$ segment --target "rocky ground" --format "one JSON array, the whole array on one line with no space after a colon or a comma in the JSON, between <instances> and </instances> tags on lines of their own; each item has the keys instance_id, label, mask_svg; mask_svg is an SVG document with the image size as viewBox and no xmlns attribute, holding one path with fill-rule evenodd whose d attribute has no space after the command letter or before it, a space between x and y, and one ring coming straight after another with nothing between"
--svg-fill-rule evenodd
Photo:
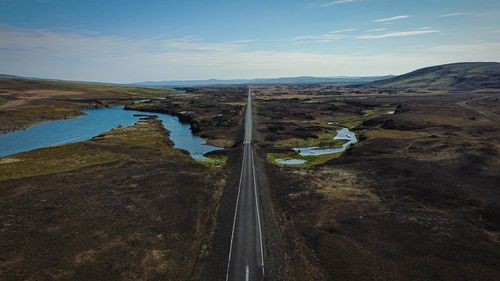
<instances>
[{"instance_id":1,"label":"rocky ground","mask_svg":"<svg viewBox=\"0 0 500 281\"><path fill-rule=\"evenodd\" d=\"M330 134L339 126L349 127L357 133L361 141L340 157L333 157L322 164L306 168L279 167L267 161L265 168L275 213L279 221L285 250L285 280L496 280L500 279L499 206L500 127L498 123L481 113L458 105L461 101L470 100L470 104L489 112L498 112L498 96L471 94L401 96L395 95L372 96L366 93L359 97L354 93L345 93L338 96L323 95L315 90L297 93L292 89L288 94L286 86L279 89L260 89L257 102L257 130L263 159L267 153L285 150L297 144L314 144L325 141L322 136ZM279 100L271 95L272 92L281 92Z\"/></svg>"}]
</instances>

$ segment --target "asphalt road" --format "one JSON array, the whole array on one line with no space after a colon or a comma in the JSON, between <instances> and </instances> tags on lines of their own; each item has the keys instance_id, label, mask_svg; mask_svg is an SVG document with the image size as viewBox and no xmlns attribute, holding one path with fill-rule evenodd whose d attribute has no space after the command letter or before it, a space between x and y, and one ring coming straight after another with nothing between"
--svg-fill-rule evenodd
<instances>
[{"instance_id":1,"label":"asphalt road","mask_svg":"<svg viewBox=\"0 0 500 281\"><path fill-rule=\"evenodd\" d=\"M264 267L263 246L259 204L259 191L256 179L255 169L254 152L252 141L252 125L253 121L252 114L252 97L249 89L248 95L245 122L245 135L242 165L232 231L230 249L227 268L226 281L244 281L249 280L256 281L260 281L264 279Z\"/></svg>"}]
</instances>

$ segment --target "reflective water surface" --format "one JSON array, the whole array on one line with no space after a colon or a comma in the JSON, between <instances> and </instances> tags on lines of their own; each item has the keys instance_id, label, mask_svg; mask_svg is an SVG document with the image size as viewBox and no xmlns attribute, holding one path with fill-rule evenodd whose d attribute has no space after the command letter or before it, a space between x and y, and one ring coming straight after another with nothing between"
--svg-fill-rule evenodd
<instances>
[{"instance_id":1,"label":"reflective water surface","mask_svg":"<svg viewBox=\"0 0 500 281\"><path fill-rule=\"evenodd\" d=\"M23 130L0 135L0 157L44 147L87 140L95 136L110 130L115 127L120 126L130 126L140 119L140 117L132 115L136 114L143 115L148 113L129 110L123 110L121 106L101 109L91 109L83 110L85 115L70 119L50 121L35 125ZM200 137L193 135L189 124L181 123L177 117L166 114L154 113L163 123L164 127L170 131L170 139L175 143L174 147L189 151L192 157L196 159L201 159L205 153L219 149L218 147L206 145L204 140Z\"/></svg>"},{"instance_id":2,"label":"reflective water surface","mask_svg":"<svg viewBox=\"0 0 500 281\"><path fill-rule=\"evenodd\" d=\"M343 152L349 148L353 144L357 143L357 138L354 132L351 131L347 128L342 128L337 131L337 135L333 139L340 140L347 140L342 146L338 147L329 148L311 147L302 147L294 148L294 150L298 151L301 156L321 155L337 153Z\"/></svg>"}]
</instances>

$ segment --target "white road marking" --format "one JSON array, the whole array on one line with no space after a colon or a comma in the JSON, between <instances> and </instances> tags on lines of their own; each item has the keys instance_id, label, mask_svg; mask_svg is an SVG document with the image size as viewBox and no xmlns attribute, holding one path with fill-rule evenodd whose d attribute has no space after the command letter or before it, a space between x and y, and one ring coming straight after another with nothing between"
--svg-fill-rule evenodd
<instances>
[{"instance_id":1,"label":"white road marking","mask_svg":"<svg viewBox=\"0 0 500 281\"><path fill-rule=\"evenodd\" d=\"M254 188L255 200L257 212L257 217L259 234L261 259L262 271L264 277L264 265L263 250L262 231L261 227L259 205L257 193L256 177L255 172L254 153L252 147L249 145L247 149L247 144L249 144L253 141L251 140L252 136L251 125L252 120L251 119L252 116L251 111L251 94L249 90L248 104L247 108L247 112L245 120L245 130L244 151L242 161L240 177L238 191L237 199L233 221L233 225L231 237L229 256L228 260L226 276L226 281L228 281L231 261L233 242L236 222L238 211L239 203L242 181L244 164L248 153L252 153L249 156L251 160ZM246 269L246 281L250 280L249 279L249 267L247 264ZM250 152L246 151L251 148Z\"/></svg>"},{"instance_id":2,"label":"white road marking","mask_svg":"<svg viewBox=\"0 0 500 281\"><path fill-rule=\"evenodd\" d=\"M260 248L261 256L262 270L263 276L265 275L264 268L263 246L262 237L261 223L260 220L259 203L257 194L256 179L255 171L254 156L253 149L252 152L252 156L251 154L253 171L254 185L255 198L257 213L258 226L259 232Z\"/></svg>"},{"instance_id":3,"label":"white road marking","mask_svg":"<svg viewBox=\"0 0 500 281\"><path fill-rule=\"evenodd\" d=\"M244 152L243 157L240 176L238 191L237 199L233 221L232 235L231 236L230 249L227 267L226 277L226 281L228 281L229 276L229 272L231 259L233 242L235 227L238 209L240 195L241 187L243 172L243 168L245 160L246 150L246 145L244 148Z\"/></svg>"}]
</instances>

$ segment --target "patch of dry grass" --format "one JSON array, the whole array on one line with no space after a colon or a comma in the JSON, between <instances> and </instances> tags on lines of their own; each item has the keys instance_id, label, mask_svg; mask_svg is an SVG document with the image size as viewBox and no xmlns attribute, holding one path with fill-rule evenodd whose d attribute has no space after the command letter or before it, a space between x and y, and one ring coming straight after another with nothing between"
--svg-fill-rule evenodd
<instances>
[{"instance_id":1,"label":"patch of dry grass","mask_svg":"<svg viewBox=\"0 0 500 281\"><path fill-rule=\"evenodd\" d=\"M32 151L18 154L8 157L0 159L0 181L14 179L65 172L79 169L90 166L112 162L120 159L117 155L100 149L86 143L76 143L39 149Z\"/></svg>"}]
</instances>

